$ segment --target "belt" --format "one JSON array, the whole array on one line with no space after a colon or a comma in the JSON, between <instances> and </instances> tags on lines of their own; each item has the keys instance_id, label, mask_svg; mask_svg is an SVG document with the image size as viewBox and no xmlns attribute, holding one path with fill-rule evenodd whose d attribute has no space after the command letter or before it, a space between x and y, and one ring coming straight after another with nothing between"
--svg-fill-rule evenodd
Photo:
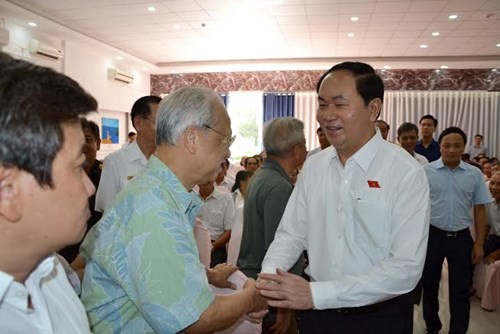
<instances>
[{"instance_id":1,"label":"belt","mask_svg":"<svg viewBox=\"0 0 500 334\"><path fill-rule=\"evenodd\" d=\"M432 225L430 226L430 230L441 235L445 237L456 238L459 236L464 235L462 234L470 233L469 228L467 228L457 231L448 231L440 229Z\"/></svg>"},{"instance_id":2,"label":"belt","mask_svg":"<svg viewBox=\"0 0 500 334\"><path fill-rule=\"evenodd\" d=\"M389 305L396 303L398 303L401 298L407 297L408 293L385 301L374 304L364 306L347 308L338 308L330 309L331 312L342 314L370 314L376 312Z\"/></svg>"}]
</instances>

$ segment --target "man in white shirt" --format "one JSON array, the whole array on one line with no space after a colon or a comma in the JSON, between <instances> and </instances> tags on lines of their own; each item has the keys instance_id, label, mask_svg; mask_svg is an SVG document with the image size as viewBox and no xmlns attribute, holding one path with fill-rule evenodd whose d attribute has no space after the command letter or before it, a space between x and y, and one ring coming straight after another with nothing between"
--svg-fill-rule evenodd
<instances>
[{"instance_id":1,"label":"man in white shirt","mask_svg":"<svg viewBox=\"0 0 500 334\"><path fill-rule=\"evenodd\" d=\"M212 250L210 268L214 267L220 263L225 263L227 259L226 245L229 241L231 234L231 226L233 222L235 213L234 201L230 193L223 192L216 188L213 181L205 184L199 184L199 197L203 200L203 204L200 209L197 216L205 225L209 231L212 244Z\"/></svg>"},{"instance_id":2,"label":"man in white shirt","mask_svg":"<svg viewBox=\"0 0 500 334\"><path fill-rule=\"evenodd\" d=\"M305 311L299 313L299 333L411 333L413 326L413 309L410 291L415 287L422 273L428 236L429 212L429 189L425 173L418 163L401 148L384 140L373 124L381 112L384 90L383 82L370 65L346 61L333 67L320 78L317 87L319 103L317 118L332 146L308 159L288 203L272 244L268 250L263 263L258 286L263 296L270 298L269 305L275 307L286 307ZM298 276L286 272L295 262L304 250L308 251L309 265L306 271L310 277L310 282Z\"/></svg>"},{"instance_id":3,"label":"man in white shirt","mask_svg":"<svg viewBox=\"0 0 500 334\"><path fill-rule=\"evenodd\" d=\"M36 66L0 53L0 158L0 333L89 333L89 326L85 310L70 284L63 267L55 255L57 250L80 241L86 231L86 223L90 215L88 199L96 190L83 168L85 157L83 150L85 142L79 117L97 109L97 102L73 80L50 69Z\"/></svg>"},{"instance_id":4,"label":"man in white shirt","mask_svg":"<svg viewBox=\"0 0 500 334\"><path fill-rule=\"evenodd\" d=\"M412 123L406 122L399 126L397 130L397 139L401 146L403 148L423 166L429 163L426 157L415 152L415 148L417 144L418 140L418 127Z\"/></svg>"},{"instance_id":5,"label":"man in white shirt","mask_svg":"<svg viewBox=\"0 0 500 334\"><path fill-rule=\"evenodd\" d=\"M158 108L161 98L156 96L144 96L137 100L132 107L131 112L131 117L132 123L137 132L136 140L121 149L110 154L104 159L103 165L103 169L99 186L96 195L95 211L105 212L109 209L115 197L133 177L145 168L147 161L156 148L155 137L155 121Z\"/></svg>"}]
</instances>

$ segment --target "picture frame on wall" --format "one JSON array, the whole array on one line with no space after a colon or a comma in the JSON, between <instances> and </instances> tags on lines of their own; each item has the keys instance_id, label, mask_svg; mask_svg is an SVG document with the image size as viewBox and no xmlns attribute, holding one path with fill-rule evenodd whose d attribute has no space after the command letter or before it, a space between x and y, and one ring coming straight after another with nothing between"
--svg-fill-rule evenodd
<instances>
[{"instance_id":1,"label":"picture frame on wall","mask_svg":"<svg viewBox=\"0 0 500 334\"><path fill-rule=\"evenodd\" d=\"M102 127L101 131L102 143L105 144L115 144L119 143L119 129L120 123L119 119L115 118L110 118L102 117L101 121Z\"/></svg>"}]
</instances>

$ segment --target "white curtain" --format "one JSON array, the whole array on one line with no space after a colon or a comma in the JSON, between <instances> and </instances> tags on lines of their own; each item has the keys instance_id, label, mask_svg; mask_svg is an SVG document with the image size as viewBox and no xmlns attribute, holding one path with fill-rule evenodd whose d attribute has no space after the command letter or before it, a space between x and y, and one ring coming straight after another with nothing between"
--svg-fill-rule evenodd
<instances>
[{"instance_id":1,"label":"white curtain","mask_svg":"<svg viewBox=\"0 0 500 334\"><path fill-rule=\"evenodd\" d=\"M474 91L387 91L384 96L384 106L380 118L389 123L391 127L388 140L397 142L397 127L404 122L411 122L417 124L422 115L431 114L439 121L435 137L436 141L440 132L450 126L460 127L468 136L468 146L472 143L474 134L482 134L484 138L484 144L488 147L490 156L500 157L500 137L499 133L500 123L500 92Z\"/></svg>"},{"instance_id":2,"label":"white curtain","mask_svg":"<svg viewBox=\"0 0 500 334\"><path fill-rule=\"evenodd\" d=\"M318 102L317 99L317 95L315 91L301 91L295 93L295 118L304 121L304 129L306 141L306 144L309 150L319 147L319 143L317 139L316 131L319 125L316 120L316 114Z\"/></svg>"}]
</instances>

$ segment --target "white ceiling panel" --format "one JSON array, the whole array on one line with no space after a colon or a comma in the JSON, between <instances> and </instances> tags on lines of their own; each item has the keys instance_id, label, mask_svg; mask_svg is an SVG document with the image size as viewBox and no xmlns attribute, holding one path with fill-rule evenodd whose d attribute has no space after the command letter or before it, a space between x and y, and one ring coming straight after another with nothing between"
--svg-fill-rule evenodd
<instances>
[{"instance_id":1,"label":"white ceiling panel","mask_svg":"<svg viewBox=\"0 0 500 334\"><path fill-rule=\"evenodd\" d=\"M483 57L491 63L491 56L500 58L500 48L495 45L500 42L500 0L285 0L279 1L213 0L0 0L0 13L9 3L9 11L13 13L12 4L45 17L83 34L92 37L151 63L159 63L167 67L169 63L267 59L278 58L327 57L423 57L446 56L457 60L467 56ZM19 10L15 19L22 25L27 24L27 19L22 18L23 11ZM452 13L460 16L455 21L447 17ZM148 12L147 6L154 6L156 11ZM418 44L428 44L429 48L421 49ZM436 38L430 34L437 31L441 34ZM357 22L350 21L352 16L360 18Z\"/></svg>"}]
</instances>

